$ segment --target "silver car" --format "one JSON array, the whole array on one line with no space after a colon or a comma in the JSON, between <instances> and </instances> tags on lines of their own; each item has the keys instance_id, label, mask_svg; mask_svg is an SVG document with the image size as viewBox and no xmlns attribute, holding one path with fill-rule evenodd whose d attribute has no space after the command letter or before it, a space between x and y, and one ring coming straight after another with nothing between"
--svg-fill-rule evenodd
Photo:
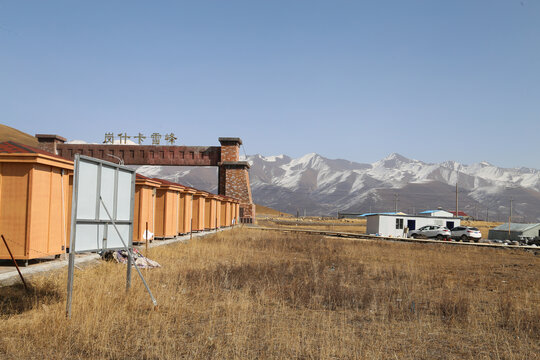
<instances>
[{"instance_id":1,"label":"silver car","mask_svg":"<svg viewBox=\"0 0 540 360\"><path fill-rule=\"evenodd\" d=\"M446 227L438 225L428 225L420 228L416 230L412 230L408 232L408 237L419 238L435 238L439 240L443 240L444 239L449 240L451 237L451 232Z\"/></svg>"},{"instance_id":2,"label":"silver car","mask_svg":"<svg viewBox=\"0 0 540 360\"><path fill-rule=\"evenodd\" d=\"M482 235L478 228L474 227L462 226L460 226L456 227L451 230L451 237L457 241L461 240L462 241L468 241L473 240L474 242L478 242L482 237Z\"/></svg>"}]
</instances>

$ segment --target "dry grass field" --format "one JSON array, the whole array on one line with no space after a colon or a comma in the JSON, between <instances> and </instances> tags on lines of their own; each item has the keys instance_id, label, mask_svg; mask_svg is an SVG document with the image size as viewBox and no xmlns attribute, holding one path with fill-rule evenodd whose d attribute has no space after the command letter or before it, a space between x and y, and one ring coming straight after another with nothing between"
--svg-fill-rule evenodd
<instances>
[{"instance_id":1,"label":"dry grass field","mask_svg":"<svg viewBox=\"0 0 540 360\"><path fill-rule=\"evenodd\" d=\"M268 207L262 205L256 204L256 213L257 217L268 217L266 216L275 217L292 217L292 215L287 213L281 212Z\"/></svg>"},{"instance_id":2,"label":"dry grass field","mask_svg":"<svg viewBox=\"0 0 540 360\"><path fill-rule=\"evenodd\" d=\"M366 231L366 219L343 219L321 218L295 218L267 217L256 220L259 226L266 227L292 229L301 229L324 230L340 232L360 233L365 235Z\"/></svg>"},{"instance_id":3,"label":"dry grass field","mask_svg":"<svg viewBox=\"0 0 540 360\"><path fill-rule=\"evenodd\" d=\"M0 288L0 359L268 359L534 359L540 357L540 259L531 252L377 241L357 241L240 228L180 244L150 249L150 256L164 266L144 273L159 303L159 309L155 312L140 280L134 274L132 290L125 292L125 267L115 263L104 263L76 271L72 320L65 319L66 271L32 279L32 294L26 294L21 287Z\"/></svg>"}]
</instances>

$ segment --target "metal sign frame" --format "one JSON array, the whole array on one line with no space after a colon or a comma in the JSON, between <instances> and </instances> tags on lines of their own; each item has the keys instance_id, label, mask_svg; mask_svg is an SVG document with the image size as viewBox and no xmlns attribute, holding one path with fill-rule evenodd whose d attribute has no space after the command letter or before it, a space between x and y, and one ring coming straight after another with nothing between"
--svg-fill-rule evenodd
<instances>
[{"instance_id":1,"label":"metal sign frame","mask_svg":"<svg viewBox=\"0 0 540 360\"><path fill-rule=\"evenodd\" d=\"M106 161L79 155L76 155L74 173L72 207L72 216L70 246L70 252L78 253L85 252L93 252L124 249L126 245L132 248L132 242L135 181L135 170ZM112 226L112 220L123 231L125 244L120 241ZM104 208L106 203L113 216L108 216ZM125 205L126 197L129 197L129 203ZM129 188L125 187L130 180ZM125 178L127 174L131 179Z\"/></svg>"},{"instance_id":2,"label":"metal sign frame","mask_svg":"<svg viewBox=\"0 0 540 360\"><path fill-rule=\"evenodd\" d=\"M135 187L136 175L135 170L111 162L75 154L74 169L70 246L68 272L66 315L70 319L73 288L75 254L83 252L96 252L108 250L127 250L128 256L126 290L130 288L131 282L131 269L132 263L138 272L155 306L157 304L142 274L133 259L132 251L133 245L133 225L135 197ZM126 186L129 180L129 188Z\"/></svg>"}]
</instances>

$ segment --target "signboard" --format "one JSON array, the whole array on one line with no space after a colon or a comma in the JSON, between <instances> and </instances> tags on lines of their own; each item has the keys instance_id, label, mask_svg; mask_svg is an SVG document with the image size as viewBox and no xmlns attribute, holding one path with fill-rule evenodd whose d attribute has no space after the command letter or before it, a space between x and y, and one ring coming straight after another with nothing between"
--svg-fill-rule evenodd
<instances>
[{"instance_id":1,"label":"signboard","mask_svg":"<svg viewBox=\"0 0 540 360\"><path fill-rule=\"evenodd\" d=\"M72 224L73 230L70 249L73 249L75 253L122 249L132 246L132 235L135 181L135 170L105 161L83 156L79 156L74 178L74 185ZM118 230L114 230L113 222Z\"/></svg>"},{"instance_id":2,"label":"signboard","mask_svg":"<svg viewBox=\"0 0 540 360\"><path fill-rule=\"evenodd\" d=\"M68 289L66 309L67 318L71 317L71 308L73 289L75 254L83 252L94 252L124 249L128 255L126 289L129 289L131 282L131 266L134 265L156 307L157 303L139 269L133 261L132 252L135 182L136 178L135 170L102 160L76 154L74 168L70 246L68 270Z\"/></svg>"}]
</instances>

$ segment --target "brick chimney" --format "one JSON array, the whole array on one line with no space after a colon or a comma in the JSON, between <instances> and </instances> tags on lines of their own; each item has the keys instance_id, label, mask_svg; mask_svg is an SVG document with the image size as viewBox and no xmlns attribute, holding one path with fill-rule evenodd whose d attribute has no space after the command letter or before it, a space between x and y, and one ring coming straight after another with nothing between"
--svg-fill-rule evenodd
<instances>
[{"instance_id":1,"label":"brick chimney","mask_svg":"<svg viewBox=\"0 0 540 360\"><path fill-rule=\"evenodd\" d=\"M47 151L56 155L58 155L57 144L61 144L66 143L67 139L58 135L48 134L35 134L39 144L38 145L40 149Z\"/></svg>"}]
</instances>

